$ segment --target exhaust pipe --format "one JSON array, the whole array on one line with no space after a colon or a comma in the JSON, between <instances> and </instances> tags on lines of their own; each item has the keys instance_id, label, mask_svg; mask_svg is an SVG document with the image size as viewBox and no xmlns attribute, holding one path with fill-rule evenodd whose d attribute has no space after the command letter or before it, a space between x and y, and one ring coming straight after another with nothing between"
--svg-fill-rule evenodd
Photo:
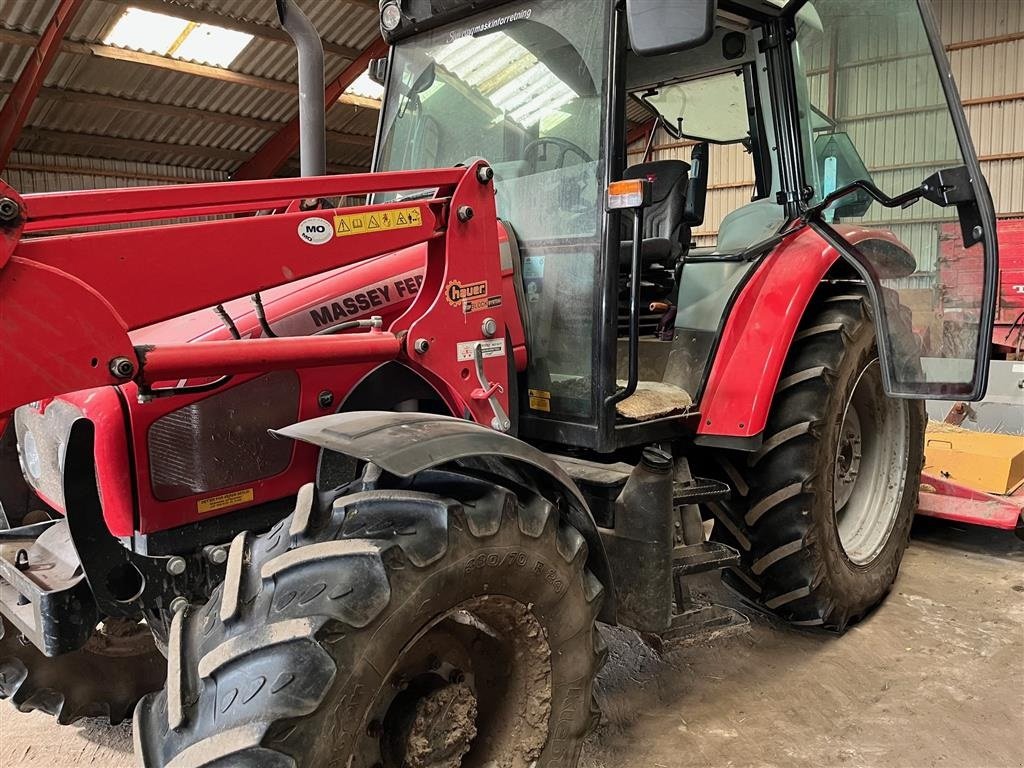
<instances>
[{"instance_id":1,"label":"exhaust pipe","mask_svg":"<svg viewBox=\"0 0 1024 768\"><path fill-rule=\"evenodd\" d=\"M275 0L281 25L294 41L298 55L299 122L300 132L300 173L302 177L326 175L325 117L324 94L325 90L324 57L322 42L313 24L292 0Z\"/></svg>"}]
</instances>

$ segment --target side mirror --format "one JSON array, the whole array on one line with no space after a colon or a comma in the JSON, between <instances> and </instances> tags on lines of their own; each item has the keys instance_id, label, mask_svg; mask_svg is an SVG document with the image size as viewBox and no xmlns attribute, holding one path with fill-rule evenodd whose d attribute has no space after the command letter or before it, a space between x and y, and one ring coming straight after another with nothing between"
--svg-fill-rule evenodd
<instances>
[{"instance_id":1,"label":"side mirror","mask_svg":"<svg viewBox=\"0 0 1024 768\"><path fill-rule=\"evenodd\" d=\"M845 131L818 135L815 139L813 149L818 172L822 187L819 197L823 199L837 189L857 180L872 181L871 176L853 143ZM864 191L859 191L842 199L837 207L833 209L833 215L841 217L859 217L864 215L873 202L872 198Z\"/></svg>"},{"instance_id":2,"label":"side mirror","mask_svg":"<svg viewBox=\"0 0 1024 768\"><path fill-rule=\"evenodd\" d=\"M374 58L370 60L367 72L369 79L379 85L383 86L385 82L388 59L384 57L382 58Z\"/></svg>"},{"instance_id":3,"label":"side mirror","mask_svg":"<svg viewBox=\"0 0 1024 768\"><path fill-rule=\"evenodd\" d=\"M652 56L681 51L698 46L709 40L713 34L716 0L626 0L627 25L632 49L638 56Z\"/></svg>"},{"instance_id":4,"label":"side mirror","mask_svg":"<svg viewBox=\"0 0 1024 768\"><path fill-rule=\"evenodd\" d=\"M690 161L691 169L687 184L686 199L683 218L686 223L692 226L700 226L704 220L708 185L709 163L709 142L701 142L693 147Z\"/></svg>"},{"instance_id":5,"label":"side mirror","mask_svg":"<svg viewBox=\"0 0 1024 768\"><path fill-rule=\"evenodd\" d=\"M434 84L435 78L435 65L432 59L412 84L410 88L410 92L417 95L422 93L429 89Z\"/></svg>"}]
</instances>

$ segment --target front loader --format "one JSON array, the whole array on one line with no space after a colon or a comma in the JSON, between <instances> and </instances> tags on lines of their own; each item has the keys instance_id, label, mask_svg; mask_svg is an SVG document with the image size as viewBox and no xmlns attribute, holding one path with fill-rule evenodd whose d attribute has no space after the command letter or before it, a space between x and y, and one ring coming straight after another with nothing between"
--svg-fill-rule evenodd
<instances>
[{"instance_id":1,"label":"front loader","mask_svg":"<svg viewBox=\"0 0 1024 768\"><path fill-rule=\"evenodd\" d=\"M144 766L573 766L598 713L591 694L604 653L598 620L670 639L743 620L736 611L694 599L691 576L716 569L750 605L797 625L840 632L878 605L896 579L917 501L925 422L922 399L974 400L984 396L997 260L993 208L926 0L381 1L381 32L392 49L369 69L386 86L372 174L324 176L322 114L302 104L302 178L23 196L0 182L0 459L14 447L25 486L0 492L9 529L0 531L0 695L68 722L87 715L134 716L135 750ZM929 285L940 297L943 277L923 238L900 238L913 222L954 221L972 267L973 308L923 346L900 292ZM693 242L720 191L723 163L749 162L754 195L722 216L714 247ZM300 93L316 92L315 35L294 2L278 2L282 24L300 46ZM879 95L884 131L850 114L864 92ZM652 157L655 132L667 133L691 158Z\"/></svg>"}]
</instances>

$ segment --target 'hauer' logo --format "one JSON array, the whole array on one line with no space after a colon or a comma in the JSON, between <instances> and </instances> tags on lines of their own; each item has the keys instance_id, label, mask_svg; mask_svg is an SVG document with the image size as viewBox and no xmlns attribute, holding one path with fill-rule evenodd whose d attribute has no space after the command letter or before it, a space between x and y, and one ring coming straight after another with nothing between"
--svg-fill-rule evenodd
<instances>
[{"instance_id":1,"label":"'hauer' logo","mask_svg":"<svg viewBox=\"0 0 1024 768\"><path fill-rule=\"evenodd\" d=\"M298 235L304 242L315 245L323 244L331 240L334 235L333 226L326 219L319 217L308 217L300 222L298 226Z\"/></svg>"},{"instance_id":2,"label":"'hauer' logo","mask_svg":"<svg viewBox=\"0 0 1024 768\"><path fill-rule=\"evenodd\" d=\"M446 291L446 298L450 305L455 306L462 306L468 301L486 296L487 290L487 281L481 281L463 285L460 281L453 281L448 284Z\"/></svg>"}]
</instances>

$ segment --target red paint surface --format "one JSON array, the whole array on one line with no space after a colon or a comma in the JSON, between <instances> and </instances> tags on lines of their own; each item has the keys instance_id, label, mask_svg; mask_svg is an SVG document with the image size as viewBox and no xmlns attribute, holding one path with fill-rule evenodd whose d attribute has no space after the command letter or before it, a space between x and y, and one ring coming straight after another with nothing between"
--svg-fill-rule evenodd
<instances>
[{"instance_id":1,"label":"red paint surface","mask_svg":"<svg viewBox=\"0 0 1024 768\"><path fill-rule=\"evenodd\" d=\"M934 492L922 490L919 501L918 514L964 523L1013 531L1020 523L1024 514L1024 485L1011 495L1001 496L981 492L939 477L922 475L921 484L935 488Z\"/></svg>"},{"instance_id":2,"label":"red paint surface","mask_svg":"<svg viewBox=\"0 0 1024 768\"><path fill-rule=\"evenodd\" d=\"M811 298L832 265L841 257L809 228L803 228L783 241L766 257L741 291L726 323L701 401L701 418L697 434L743 438L756 436L764 430L779 377L794 336ZM863 230L850 226L836 226L838 230L854 244L870 239L882 239L903 246L890 231Z\"/></svg>"},{"instance_id":3,"label":"red paint surface","mask_svg":"<svg viewBox=\"0 0 1024 768\"><path fill-rule=\"evenodd\" d=\"M97 427L96 462L108 526L119 535L168 529L199 519L198 499L251 488L254 504L288 496L313 475L317 453L312 446L295 445L288 469L275 476L172 501L159 501L150 490L147 434L153 423L165 414L223 390L138 403L135 383L122 385L130 426L116 388L106 366L112 356L134 357L133 345L147 345L143 381L165 385L201 383L207 377L235 371L232 387L275 367L298 367L301 382L296 421L323 415L318 393L332 390L337 404L382 361L405 355L400 337L429 339L430 350L403 361L433 385L453 412L490 425L490 405L471 396L480 387L472 367L456 361L456 344L483 339L482 320L494 319L499 337L508 336L517 369L526 367L525 337L517 306L511 269L502 270L497 247L505 233L497 226L492 185L478 182L474 168L307 179L26 196L28 232L50 232L92 224L191 216L200 211L288 209L281 200L436 186L447 198L343 209L344 214L417 207L423 225L309 244L298 239L299 222L313 215L332 221L333 211L287 212L206 222L21 239L13 232L0 256L14 255L0 271L0 355L6 369L0 380L0 415L20 404L81 388L63 398L80 405ZM316 320L339 313L338 322L381 314L385 330L371 334L364 329L311 338ZM451 281L486 284L493 305L470 312L445 298ZM507 413L509 404L507 357L485 358L484 369ZM265 339L245 296L261 290L270 324L286 337ZM208 307L223 300L244 339L235 342ZM374 301L353 314L330 306L372 290ZM476 214L466 223L447 215L465 204ZM60 299L60 312L47 310ZM231 513L231 507L204 515Z\"/></svg>"}]
</instances>

